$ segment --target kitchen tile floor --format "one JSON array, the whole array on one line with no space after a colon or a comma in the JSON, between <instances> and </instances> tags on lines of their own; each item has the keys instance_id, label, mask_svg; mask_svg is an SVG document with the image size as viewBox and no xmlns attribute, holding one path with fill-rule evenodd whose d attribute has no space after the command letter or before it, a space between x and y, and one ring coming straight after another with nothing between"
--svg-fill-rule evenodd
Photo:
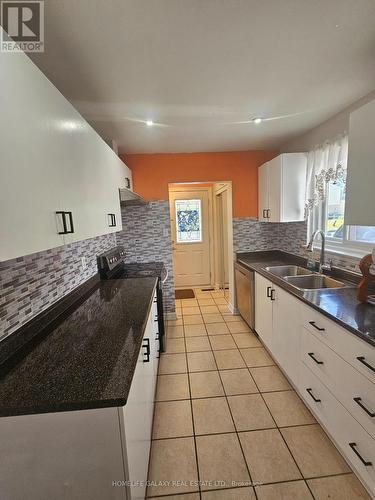
<instances>
[{"instance_id":1,"label":"kitchen tile floor","mask_svg":"<svg viewBox=\"0 0 375 500\"><path fill-rule=\"evenodd\" d=\"M240 317L231 315L222 291L206 292L196 289L196 299L176 300L177 320L167 322L167 349L160 359L154 419L152 448L150 460L148 497L172 500L309 500L358 500L370 498L315 419L282 374L260 342Z\"/></svg>"}]
</instances>

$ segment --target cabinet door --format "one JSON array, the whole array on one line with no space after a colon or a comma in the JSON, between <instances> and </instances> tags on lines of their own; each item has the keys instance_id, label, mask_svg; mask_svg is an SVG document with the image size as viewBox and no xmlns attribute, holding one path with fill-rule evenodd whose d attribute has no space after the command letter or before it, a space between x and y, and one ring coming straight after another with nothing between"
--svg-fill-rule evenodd
<instances>
[{"instance_id":1,"label":"cabinet door","mask_svg":"<svg viewBox=\"0 0 375 500\"><path fill-rule=\"evenodd\" d=\"M277 361L287 374L293 381L297 380L298 376L299 353L300 337L300 312L299 301L287 292L276 286L274 286L275 291L274 295L273 310L273 326L272 353Z\"/></svg>"},{"instance_id":2,"label":"cabinet door","mask_svg":"<svg viewBox=\"0 0 375 500\"><path fill-rule=\"evenodd\" d=\"M264 222L268 221L267 215L268 213L267 211L269 207L269 182L268 167L268 163L265 164L258 168L258 220Z\"/></svg>"},{"instance_id":3,"label":"cabinet door","mask_svg":"<svg viewBox=\"0 0 375 500\"><path fill-rule=\"evenodd\" d=\"M256 331L261 339L268 348L272 351L272 315L273 303L271 300L272 283L257 273L255 279L255 323Z\"/></svg>"},{"instance_id":4,"label":"cabinet door","mask_svg":"<svg viewBox=\"0 0 375 500\"><path fill-rule=\"evenodd\" d=\"M282 157L281 155L269 161L269 212L268 214L270 222L281 222L281 202L282 180Z\"/></svg>"}]
</instances>

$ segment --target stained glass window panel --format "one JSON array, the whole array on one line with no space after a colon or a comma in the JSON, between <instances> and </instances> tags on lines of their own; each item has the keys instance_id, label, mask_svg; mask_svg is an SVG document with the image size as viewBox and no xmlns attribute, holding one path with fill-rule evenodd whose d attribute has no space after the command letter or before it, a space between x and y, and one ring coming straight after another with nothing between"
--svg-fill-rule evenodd
<instances>
[{"instance_id":1,"label":"stained glass window panel","mask_svg":"<svg viewBox=\"0 0 375 500\"><path fill-rule=\"evenodd\" d=\"M201 208L201 200L197 199L190 200L175 200L176 220L176 239L178 243L201 242L202 240Z\"/></svg>"}]
</instances>

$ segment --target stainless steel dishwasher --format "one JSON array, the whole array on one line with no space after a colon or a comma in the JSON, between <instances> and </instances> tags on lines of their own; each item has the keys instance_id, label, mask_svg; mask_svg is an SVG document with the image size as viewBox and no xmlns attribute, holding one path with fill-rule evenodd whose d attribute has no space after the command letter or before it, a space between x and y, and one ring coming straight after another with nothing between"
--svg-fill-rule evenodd
<instances>
[{"instance_id":1,"label":"stainless steel dishwasher","mask_svg":"<svg viewBox=\"0 0 375 500\"><path fill-rule=\"evenodd\" d=\"M235 272L235 281L237 301L237 307L241 316L253 330L255 327L255 293L254 272L248 269L239 263L236 262L234 266Z\"/></svg>"}]
</instances>

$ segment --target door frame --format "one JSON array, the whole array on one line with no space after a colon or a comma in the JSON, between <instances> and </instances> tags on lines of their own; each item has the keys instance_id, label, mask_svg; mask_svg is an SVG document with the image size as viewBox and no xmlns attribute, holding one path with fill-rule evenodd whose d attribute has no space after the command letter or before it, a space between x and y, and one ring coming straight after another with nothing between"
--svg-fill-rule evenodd
<instances>
[{"instance_id":1,"label":"door frame","mask_svg":"<svg viewBox=\"0 0 375 500\"><path fill-rule=\"evenodd\" d=\"M214 243L213 212L213 187L199 187L201 186L194 187L194 183L178 183L181 185L179 187L173 186L168 188L168 193L186 192L197 191L206 191L208 194L208 211L209 245L209 259L210 263L209 267L210 279L210 283L206 286L214 287L214 268ZM171 244L175 236L172 231L173 231L172 222L172 214L170 214L171 238ZM174 251L172 246L173 267L174 269ZM210 183L202 183L197 184L212 184ZM175 287L176 290L182 287ZM169 203L170 201L170 195L169 197Z\"/></svg>"}]
</instances>

